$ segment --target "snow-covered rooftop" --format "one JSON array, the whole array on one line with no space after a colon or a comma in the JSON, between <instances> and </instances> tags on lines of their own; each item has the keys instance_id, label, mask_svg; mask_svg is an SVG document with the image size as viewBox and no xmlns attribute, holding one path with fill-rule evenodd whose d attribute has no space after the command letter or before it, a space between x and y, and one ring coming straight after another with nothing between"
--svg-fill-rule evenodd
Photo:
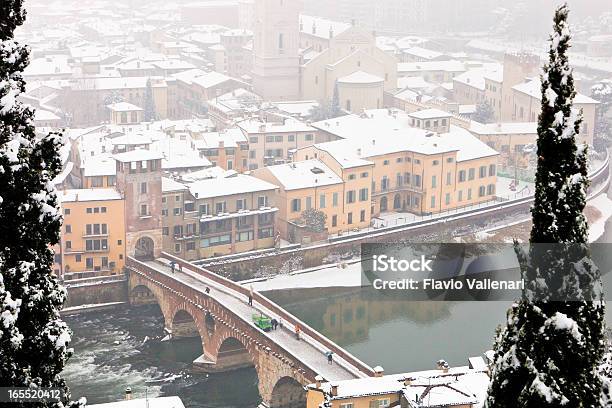
<instances>
[{"instance_id":1,"label":"snow-covered rooftop","mask_svg":"<svg viewBox=\"0 0 612 408\"><path fill-rule=\"evenodd\" d=\"M410 116L419 119L445 118L453 116L448 112L433 108L430 109L425 109L413 112L408 115Z\"/></svg>"},{"instance_id":2,"label":"snow-covered rooftop","mask_svg":"<svg viewBox=\"0 0 612 408\"><path fill-rule=\"evenodd\" d=\"M120 112L142 111L143 109L133 104L126 102L119 102L108 105L107 106L111 111Z\"/></svg>"},{"instance_id":3,"label":"snow-covered rooftop","mask_svg":"<svg viewBox=\"0 0 612 408\"><path fill-rule=\"evenodd\" d=\"M301 161L265 167L282 185L285 190L295 190L299 189L338 184L342 184L342 179L321 161L314 159Z\"/></svg>"},{"instance_id":4,"label":"snow-covered rooftop","mask_svg":"<svg viewBox=\"0 0 612 408\"><path fill-rule=\"evenodd\" d=\"M300 121L292 119L287 119L283 122L263 122L258 119L248 119L237 124L242 130L249 134L262 133L298 132L307 132L312 131L313 133L316 129Z\"/></svg>"},{"instance_id":5,"label":"snow-covered rooftop","mask_svg":"<svg viewBox=\"0 0 612 408\"><path fill-rule=\"evenodd\" d=\"M338 78L337 83L353 84L369 84L380 83L384 82L384 79L378 76L360 70L346 76Z\"/></svg>"},{"instance_id":6,"label":"snow-covered rooftop","mask_svg":"<svg viewBox=\"0 0 612 408\"><path fill-rule=\"evenodd\" d=\"M319 149L328 152L342 167L354 167L360 165L368 164L368 158L403 151L429 155L447 152L457 151L457 161L461 161L497 155L498 153L464 129L451 125L449 133L435 134L426 130L412 127L412 117L405 112L392 109L367 110L361 115L350 115L318 122L312 125L317 128L343 139L314 145Z\"/></svg>"},{"instance_id":7,"label":"snow-covered rooftop","mask_svg":"<svg viewBox=\"0 0 612 408\"><path fill-rule=\"evenodd\" d=\"M61 191L58 191L58 199L62 202L74 202L97 201L118 200L122 199L121 194L114 188L95 188L91 189L73 189Z\"/></svg>"},{"instance_id":8,"label":"snow-covered rooftop","mask_svg":"<svg viewBox=\"0 0 612 408\"><path fill-rule=\"evenodd\" d=\"M472 121L469 128L470 132L480 135L491 135L522 134L537 134L537 122L509 122L499 123L483 124L478 122Z\"/></svg>"},{"instance_id":9,"label":"snow-covered rooftop","mask_svg":"<svg viewBox=\"0 0 612 408\"><path fill-rule=\"evenodd\" d=\"M352 25L342 22L334 21L319 17L302 14L300 16L300 31L305 34L310 35L324 39L329 39L340 34L349 29Z\"/></svg>"},{"instance_id":10,"label":"snow-covered rooftop","mask_svg":"<svg viewBox=\"0 0 612 408\"><path fill-rule=\"evenodd\" d=\"M196 181L187 185L192 195L199 199L205 198L220 197L241 194L268 191L278 188L278 186L248 175L230 172L224 177L220 177Z\"/></svg>"},{"instance_id":11,"label":"snow-covered rooftop","mask_svg":"<svg viewBox=\"0 0 612 408\"><path fill-rule=\"evenodd\" d=\"M539 79L528 81L514 86L513 89L517 91L528 95L541 101L541 83ZM599 102L581 93L577 93L573 101L578 104L599 104Z\"/></svg>"},{"instance_id":12,"label":"snow-covered rooftop","mask_svg":"<svg viewBox=\"0 0 612 408\"><path fill-rule=\"evenodd\" d=\"M163 155L159 152L149 150L141 149L136 149L136 150L124 152L124 153L115 154L113 157L118 161L123 162L129 162L140 161L155 160L162 159Z\"/></svg>"}]
</instances>

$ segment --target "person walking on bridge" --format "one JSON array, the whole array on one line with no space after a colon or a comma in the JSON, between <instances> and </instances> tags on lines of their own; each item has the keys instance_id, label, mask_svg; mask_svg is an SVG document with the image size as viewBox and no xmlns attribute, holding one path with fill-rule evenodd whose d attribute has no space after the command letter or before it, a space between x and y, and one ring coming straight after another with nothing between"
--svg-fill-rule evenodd
<instances>
[{"instance_id":1,"label":"person walking on bridge","mask_svg":"<svg viewBox=\"0 0 612 408\"><path fill-rule=\"evenodd\" d=\"M300 340L300 333L301 329L298 323L297 325L296 323L295 328L295 335L297 340Z\"/></svg>"},{"instance_id":2,"label":"person walking on bridge","mask_svg":"<svg viewBox=\"0 0 612 408\"><path fill-rule=\"evenodd\" d=\"M328 364L332 365L333 363L333 352L331 351L330 351L326 352L326 353Z\"/></svg>"},{"instance_id":3,"label":"person walking on bridge","mask_svg":"<svg viewBox=\"0 0 612 408\"><path fill-rule=\"evenodd\" d=\"M181 272L183 272L183 268L181 263L179 263L179 272L183 273Z\"/></svg>"},{"instance_id":4,"label":"person walking on bridge","mask_svg":"<svg viewBox=\"0 0 612 408\"><path fill-rule=\"evenodd\" d=\"M176 265L175 261L172 261L168 264L170 265L171 273L174 274L175 270L175 263Z\"/></svg>"},{"instance_id":5,"label":"person walking on bridge","mask_svg":"<svg viewBox=\"0 0 612 408\"><path fill-rule=\"evenodd\" d=\"M248 302L249 306L253 306L253 288L251 284L249 287L249 289Z\"/></svg>"}]
</instances>

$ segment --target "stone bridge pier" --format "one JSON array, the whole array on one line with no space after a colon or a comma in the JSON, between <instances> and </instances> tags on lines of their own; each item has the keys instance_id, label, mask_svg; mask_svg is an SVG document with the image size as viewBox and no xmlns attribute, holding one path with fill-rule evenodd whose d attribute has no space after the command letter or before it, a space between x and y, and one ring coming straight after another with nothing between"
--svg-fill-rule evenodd
<instances>
[{"instance_id":1,"label":"stone bridge pier","mask_svg":"<svg viewBox=\"0 0 612 408\"><path fill-rule=\"evenodd\" d=\"M199 337L202 343L202 354L192 362L194 370L215 373L224 372L245 367L254 367L258 377L258 387L261 399L261 406L273 408L304 408L306 404L306 396L303 386L314 381L316 373L304 367L272 342L266 343L265 338L255 327L246 323L211 297L199 292L194 298L186 296L144 275L130 271L129 276L129 301L132 306L157 303L164 317L164 328L171 338Z\"/></svg>"}]
</instances>

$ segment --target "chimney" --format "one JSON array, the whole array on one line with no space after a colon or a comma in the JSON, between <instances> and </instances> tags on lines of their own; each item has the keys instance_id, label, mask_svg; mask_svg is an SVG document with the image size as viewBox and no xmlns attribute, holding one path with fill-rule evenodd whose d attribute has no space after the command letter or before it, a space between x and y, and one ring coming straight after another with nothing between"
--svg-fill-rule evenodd
<instances>
[{"instance_id":1,"label":"chimney","mask_svg":"<svg viewBox=\"0 0 612 408\"><path fill-rule=\"evenodd\" d=\"M384 375L384 371L383 367L379 366L375 366L377 367L374 367L374 377L383 377Z\"/></svg>"},{"instance_id":2,"label":"chimney","mask_svg":"<svg viewBox=\"0 0 612 408\"><path fill-rule=\"evenodd\" d=\"M125 400L131 400L132 398L132 391L130 387L127 387L125 390Z\"/></svg>"},{"instance_id":3,"label":"chimney","mask_svg":"<svg viewBox=\"0 0 612 408\"><path fill-rule=\"evenodd\" d=\"M332 383L331 386L331 395L333 396L337 396L338 394L338 384L336 383Z\"/></svg>"},{"instance_id":4,"label":"chimney","mask_svg":"<svg viewBox=\"0 0 612 408\"><path fill-rule=\"evenodd\" d=\"M321 389L321 384L323 380L323 377L321 375L317 375L315 378L315 384L317 389Z\"/></svg>"}]
</instances>

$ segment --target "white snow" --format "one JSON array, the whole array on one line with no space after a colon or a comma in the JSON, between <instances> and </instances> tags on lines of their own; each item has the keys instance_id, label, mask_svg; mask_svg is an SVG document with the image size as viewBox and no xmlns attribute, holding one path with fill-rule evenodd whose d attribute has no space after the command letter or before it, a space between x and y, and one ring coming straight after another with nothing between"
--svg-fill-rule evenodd
<instances>
[{"instance_id":1,"label":"white snow","mask_svg":"<svg viewBox=\"0 0 612 408\"><path fill-rule=\"evenodd\" d=\"M285 275L278 275L272 278L261 281L254 281L252 280L241 282L242 284L251 283L254 290L260 292L274 290L302 288L344 287L362 287L361 272L361 262L350 261L349 262L342 262L338 264L319 267L311 269L300 271Z\"/></svg>"},{"instance_id":2,"label":"white snow","mask_svg":"<svg viewBox=\"0 0 612 408\"><path fill-rule=\"evenodd\" d=\"M600 238L604 234L605 230L605 226L607 221L612 215L612 200L610 200L606 194L602 194L594 199L588 202L588 205L594 207L601 213L601 217L594 222L590 223L589 228L589 242L593 242Z\"/></svg>"}]
</instances>

